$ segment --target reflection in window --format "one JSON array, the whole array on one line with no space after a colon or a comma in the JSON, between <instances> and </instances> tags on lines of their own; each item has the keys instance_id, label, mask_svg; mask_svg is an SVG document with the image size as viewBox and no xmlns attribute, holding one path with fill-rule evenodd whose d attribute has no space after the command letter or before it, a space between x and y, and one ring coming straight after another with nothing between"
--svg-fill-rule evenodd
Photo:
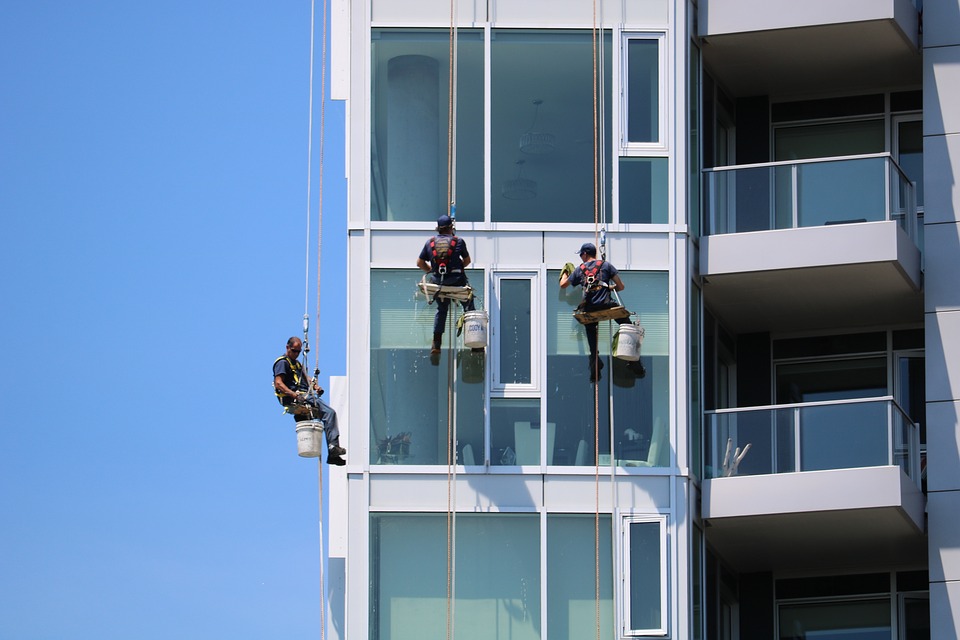
<instances>
[{"instance_id":1,"label":"reflection in window","mask_svg":"<svg viewBox=\"0 0 960 640\"><path fill-rule=\"evenodd\" d=\"M668 223L667 178L668 158L630 158L620 158L619 163L620 170L619 179L619 214L621 223Z\"/></svg>"},{"instance_id":2,"label":"reflection in window","mask_svg":"<svg viewBox=\"0 0 960 640\"><path fill-rule=\"evenodd\" d=\"M456 420L457 438L460 443L475 443L474 452L483 451L483 354L476 354L462 347L461 339L445 333L442 366L431 365L429 352L435 307L414 296L422 271L374 269L371 274L370 361L370 464L446 465L448 381L446 359L452 353L446 346L454 340L457 348L451 351L456 359ZM483 272L467 270L472 283L483 283ZM477 307L482 309L482 287L477 287ZM451 302L449 314L456 314L461 310L458 304Z\"/></svg>"},{"instance_id":3,"label":"reflection in window","mask_svg":"<svg viewBox=\"0 0 960 640\"><path fill-rule=\"evenodd\" d=\"M466 637L482 628L484 638L495 640L540 640L540 522L537 514L499 514L457 515L455 564L458 577L454 605L455 637ZM447 594L447 527L445 514L376 514L371 516L370 557L370 638L374 640L416 640L445 637Z\"/></svg>"},{"instance_id":4,"label":"reflection in window","mask_svg":"<svg viewBox=\"0 0 960 640\"><path fill-rule=\"evenodd\" d=\"M547 515L547 621L550 640L570 640L596 637L596 569L593 542L596 536L594 515ZM610 515L601 515L599 523L600 593L600 638L613 638L613 590Z\"/></svg>"},{"instance_id":5,"label":"reflection in window","mask_svg":"<svg viewBox=\"0 0 960 640\"><path fill-rule=\"evenodd\" d=\"M593 388L589 381L589 358L584 329L571 315L581 300L580 288L552 289L547 294L547 421L557 425L553 465L594 466L595 422L599 422L600 464L610 464L610 404L604 400L612 392L614 413L613 429L617 465L631 467L662 467L670 464L668 401L668 338L667 275L662 272L619 272L626 287L621 296L625 306L638 316L646 333L641 351L641 360L646 370L646 377L639 379L628 370L626 361L609 357L611 341L611 322L600 323L598 341L605 367L602 371L599 418L595 421ZM560 271L549 271L547 282L556 282Z\"/></svg>"},{"instance_id":6,"label":"reflection in window","mask_svg":"<svg viewBox=\"0 0 960 640\"><path fill-rule=\"evenodd\" d=\"M445 30L418 30L374 29L372 33L371 70L371 219L385 221L433 220L447 208L447 181L449 73L449 32ZM483 43L481 30L459 29L457 59L457 218L462 221L483 221L483 154L476 151L483 148Z\"/></svg>"},{"instance_id":7,"label":"reflection in window","mask_svg":"<svg viewBox=\"0 0 960 640\"><path fill-rule=\"evenodd\" d=\"M491 48L491 141L492 219L496 222L593 222L594 208L594 171L593 38L590 30L536 30L494 30ZM607 30L603 38L605 123L611 119L611 37ZM536 183L535 188L510 188L518 178L518 161L522 161L522 179ZM605 174L608 178L603 190L609 207L611 173L608 165ZM534 145L521 144L534 133L544 135L532 137L546 143ZM610 148L609 126L604 135L606 148ZM483 146L477 145L470 150L474 153Z\"/></svg>"},{"instance_id":8,"label":"reflection in window","mask_svg":"<svg viewBox=\"0 0 960 640\"><path fill-rule=\"evenodd\" d=\"M491 464L507 466L518 465L540 465L541 429L540 421L540 399L501 399L491 399ZM548 452L552 450L555 430L555 425L547 424Z\"/></svg>"}]
</instances>

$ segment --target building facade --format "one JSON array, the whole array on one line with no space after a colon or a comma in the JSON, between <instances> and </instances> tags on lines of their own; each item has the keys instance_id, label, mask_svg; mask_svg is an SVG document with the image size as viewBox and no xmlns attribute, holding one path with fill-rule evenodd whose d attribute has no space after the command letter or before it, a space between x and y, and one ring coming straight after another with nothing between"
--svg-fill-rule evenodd
<instances>
[{"instance_id":1,"label":"building facade","mask_svg":"<svg viewBox=\"0 0 960 640\"><path fill-rule=\"evenodd\" d=\"M347 468L331 473L330 634L342 638L739 638L948 639L960 637L960 441L958 425L960 301L951 276L960 258L957 221L960 210L960 3L903 0L789 3L778 0L594 2L559 0L338 0L332 6L332 96L346 101L348 202L347 377L340 381L343 441L351 452ZM591 384L584 329L573 317L580 291L557 286L561 270L584 242L594 242L621 274L623 304L644 329L641 378L610 353L617 323L600 325L601 379ZM488 319L486 352L467 349L454 324L463 311L453 303L439 360L429 354L436 306L419 293L416 258L452 200L458 232L473 257L466 274Z\"/></svg>"}]
</instances>

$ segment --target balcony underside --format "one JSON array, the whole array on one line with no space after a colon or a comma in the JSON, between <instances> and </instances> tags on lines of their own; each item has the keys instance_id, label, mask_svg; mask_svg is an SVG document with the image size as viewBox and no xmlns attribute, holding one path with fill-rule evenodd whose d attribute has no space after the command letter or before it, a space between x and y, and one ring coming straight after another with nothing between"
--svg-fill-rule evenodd
<instances>
[{"instance_id":1,"label":"balcony underside","mask_svg":"<svg viewBox=\"0 0 960 640\"><path fill-rule=\"evenodd\" d=\"M703 289L704 299L711 312L733 333L769 331L802 331L834 328L909 324L923 321L923 307L919 250L893 221L709 236L701 240L700 274L705 278Z\"/></svg>"},{"instance_id":2,"label":"balcony underside","mask_svg":"<svg viewBox=\"0 0 960 640\"><path fill-rule=\"evenodd\" d=\"M722 85L735 97L762 95L795 95L812 92L827 93L839 90L848 92L885 86L913 86L921 83L921 59L918 47L918 14L908 0L895 0L853 4L830 2L818 11L820 4L773 1L760 3L752 10L744 10L744 3L707 2L701 13L701 34L705 39L702 49L705 63Z\"/></svg>"},{"instance_id":3,"label":"balcony underside","mask_svg":"<svg viewBox=\"0 0 960 640\"><path fill-rule=\"evenodd\" d=\"M725 478L705 480L703 490L703 510L707 541L730 566L741 572L781 570L812 570L884 563L900 566L922 565L926 562L926 539L924 533L924 497L910 479L896 466Z\"/></svg>"}]
</instances>

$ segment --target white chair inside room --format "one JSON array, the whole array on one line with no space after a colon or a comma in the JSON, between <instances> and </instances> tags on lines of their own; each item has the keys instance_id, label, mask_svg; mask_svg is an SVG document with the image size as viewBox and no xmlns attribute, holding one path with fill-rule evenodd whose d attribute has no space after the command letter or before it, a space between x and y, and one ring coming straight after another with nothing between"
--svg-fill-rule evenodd
<instances>
[{"instance_id":1,"label":"white chair inside room","mask_svg":"<svg viewBox=\"0 0 960 640\"><path fill-rule=\"evenodd\" d=\"M657 417L654 421L650 445L648 452L647 459L631 463L630 466L655 467L666 466L666 462L669 451L669 445L667 429L662 418Z\"/></svg>"},{"instance_id":2,"label":"white chair inside room","mask_svg":"<svg viewBox=\"0 0 960 640\"><path fill-rule=\"evenodd\" d=\"M528 421L514 421L515 449L517 456L517 465L534 465L539 464L540 440L541 429L533 427L532 423ZM553 464L553 456L556 424L547 422L547 465Z\"/></svg>"},{"instance_id":3,"label":"white chair inside room","mask_svg":"<svg viewBox=\"0 0 960 640\"><path fill-rule=\"evenodd\" d=\"M471 444L465 444L462 449L462 464L466 466L471 466L476 465L473 449Z\"/></svg>"},{"instance_id":4,"label":"white chair inside room","mask_svg":"<svg viewBox=\"0 0 960 640\"><path fill-rule=\"evenodd\" d=\"M588 446L586 441L581 439L579 442L574 462L574 466L586 466L587 459Z\"/></svg>"}]
</instances>

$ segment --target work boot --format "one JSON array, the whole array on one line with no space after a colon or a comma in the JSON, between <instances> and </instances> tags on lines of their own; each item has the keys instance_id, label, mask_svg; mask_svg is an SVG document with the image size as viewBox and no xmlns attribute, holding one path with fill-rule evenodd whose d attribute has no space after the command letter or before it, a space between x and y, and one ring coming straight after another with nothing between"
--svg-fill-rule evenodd
<instances>
[{"instance_id":1,"label":"work boot","mask_svg":"<svg viewBox=\"0 0 960 640\"><path fill-rule=\"evenodd\" d=\"M600 373L604 366L604 362L592 355L589 360L590 380L591 383L597 383L602 377L601 373Z\"/></svg>"},{"instance_id":2,"label":"work boot","mask_svg":"<svg viewBox=\"0 0 960 640\"><path fill-rule=\"evenodd\" d=\"M638 378L644 378L646 374L645 366L638 360L636 361L629 362L627 366L629 371L634 374Z\"/></svg>"},{"instance_id":3,"label":"work boot","mask_svg":"<svg viewBox=\"0 0 960 640\"><path fill-rule=\"evenodd\" d=\"M338 466L344 466L346 463L345 459L342 457L346 455L346 449L337 445L331 445L328 449L327 464Z\"/></svg>"}]
</instances>

